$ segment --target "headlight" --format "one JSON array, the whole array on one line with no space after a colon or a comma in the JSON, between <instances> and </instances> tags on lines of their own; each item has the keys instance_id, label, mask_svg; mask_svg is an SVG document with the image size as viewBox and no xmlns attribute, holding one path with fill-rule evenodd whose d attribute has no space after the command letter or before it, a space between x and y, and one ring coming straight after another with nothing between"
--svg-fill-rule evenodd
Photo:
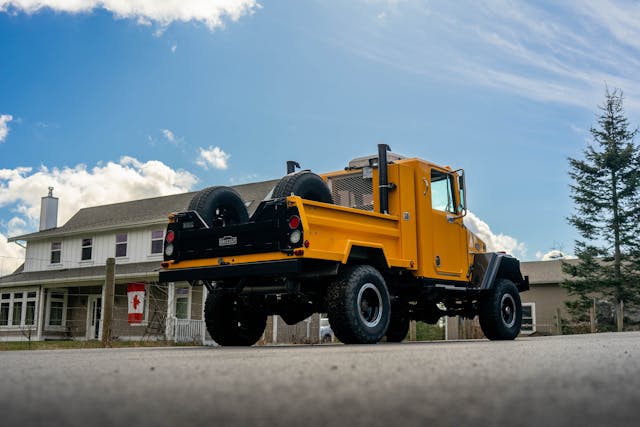
<instances>
[{"instance_id":1,"label":"headlight","mask_svg":"<svg viewBox=\"0 0 640 427\"><path fill-rule=\"evenodd\" d=\"M302 234L300 230L293 230L290 235L290 241L292 244L296 244L299 243L302 237Z\"/></svg>"},{"instance_id":2,"label":"headlight","mask_svg":"<svg viewBox=\"0 0 640 427\"><path fill-rule=\"evenodd\" d=\"M166 256L170 256L172 255L174 250L174 246L171 244L167 244L165 248L165 254Z\"/></svg>"}]
</instances>

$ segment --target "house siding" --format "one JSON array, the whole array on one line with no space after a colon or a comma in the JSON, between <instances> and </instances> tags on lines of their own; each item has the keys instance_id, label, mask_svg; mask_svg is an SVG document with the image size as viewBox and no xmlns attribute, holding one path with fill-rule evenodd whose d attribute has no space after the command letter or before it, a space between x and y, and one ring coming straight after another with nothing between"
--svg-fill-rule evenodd
<instances>
[{"instance_id":1,"label":"house siding","mask_svg":"<svg viewBox=\"0 0 640 427\"><path fill-rule=\"evenodd\" d=\"M151 254L151 231L164 230L166 224L157 225L138 230L125 229L110 231L108 233L94 234L90 232L82 234L44 241L30 242L26 251L24 272L28 272L67 268L75 268L102 265L106 265L106 258L115 257L116 234L126 233L128 237L127 244L127 256L116 258L117 264L145 262L156 260L162 261L162 254ZM62 241L61 260L60 264L50 264L52 241ZM82 248L82 240L88 238L93 239L91 260L81 260Z\"/></svg>"}]
</instances>

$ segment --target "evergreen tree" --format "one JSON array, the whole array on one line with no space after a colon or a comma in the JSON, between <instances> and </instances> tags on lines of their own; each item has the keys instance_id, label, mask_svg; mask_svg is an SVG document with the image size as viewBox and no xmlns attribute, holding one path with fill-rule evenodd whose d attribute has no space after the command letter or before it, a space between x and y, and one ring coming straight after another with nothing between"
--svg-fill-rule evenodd
<instances>
[{"instance_id":1,"label":"evergreen tree","mask_svg":"<svg viewBox=\"0 0 640 427\"><path fill-rule=\"evenodd\" d=\"M572 314L585 314L593 303L592 297L603 298L617 304L624 300L625 306L639 305L640 299L640 151L633 141L638 129L631 130L624 114L622 92L618 90L611 92L607 88L605 101L598 120L598 128L591 128L592 141L583 152L584 160L570 158L571 195L575 205L575 213L567 219L578 231L582 239L576 242L575 253L579 259L574 263L563 263L563 270L571 277L562 284L571 294L577 296L577 300L567 305Z\"/></svg>"}]
</instances>

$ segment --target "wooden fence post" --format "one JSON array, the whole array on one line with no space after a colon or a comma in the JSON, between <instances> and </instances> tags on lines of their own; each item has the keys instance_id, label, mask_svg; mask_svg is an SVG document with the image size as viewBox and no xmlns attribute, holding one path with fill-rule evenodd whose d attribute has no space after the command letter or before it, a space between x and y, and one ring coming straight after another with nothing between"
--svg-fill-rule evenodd
<instances>
[{"instance_id":1,"label":"wooden fence post","mask_svg":"<svg viewBox=\"0 0 640 427\"><path fill-rule=\"evenodd\" d=\"M111 334L113 313L115 286L115 258L107 258L106 263L106 269L105 290L104 294L105 298L103 305L103 320L102 343L103 347L111 347Z\"/></svg>"},{"instance_id":2,"label":"wooden fence post","mask_svg":"<svg viewBox=\"0 0 640 427\"><path fill-rule=\"evenodd\" d=\"M596 307L596 301L594 297L592 307L591 305L589 314L590 318L590 332L595 334L596 330L596 312L597 314Z\"/></svg>"},{"instance_id":3,"label":"wooden fence post","mask_svg":"<svg viewBox=\"0 0 640 427\"><path fill-rule=\"evenodd\" d=\"M556 323L557 327L558 335L562 335L563 331L562 330L562 324L561 313L560 308L556 308Z\"/></svg>"},{"instance_id":4,"label":"wooden fence post","mask_svg":"<svg viewBox=\"0 0 640 427\"><path fill-rule=\"evenodd\" d=\"M617 329L618 333L623 331L624 323L624 304L623 300L620 300L616 310L617 312Z\"/></svg>"}]
</instances>

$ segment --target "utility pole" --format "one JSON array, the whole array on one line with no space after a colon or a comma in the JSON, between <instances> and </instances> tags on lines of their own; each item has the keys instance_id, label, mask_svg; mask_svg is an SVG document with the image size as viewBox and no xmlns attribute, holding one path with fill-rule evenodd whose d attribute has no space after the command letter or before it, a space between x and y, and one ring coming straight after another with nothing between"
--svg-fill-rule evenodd
<instances>
[{"instance_id":1,"label":"utility pole","mask_svg":"<svg viewBox=\"0 0 640 427\"><path fill-rule=\"evenodd\" d=\"M107 258L106 263L106 275L103 308L103 322L102 345L104 347L111 347L111 332L113 313L115 282L115 258Z\"/></svg>"}]
</instances>

